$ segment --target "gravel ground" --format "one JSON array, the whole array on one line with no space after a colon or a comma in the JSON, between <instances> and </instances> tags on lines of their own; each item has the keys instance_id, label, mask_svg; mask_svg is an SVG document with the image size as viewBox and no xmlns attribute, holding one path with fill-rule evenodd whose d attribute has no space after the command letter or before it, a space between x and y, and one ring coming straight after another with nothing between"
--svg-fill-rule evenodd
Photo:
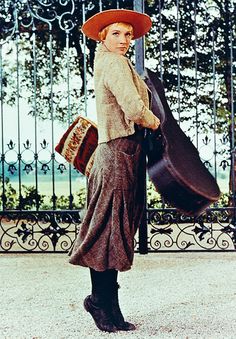
<instances>
[{"instance_id":1,"label":"gravel ground","mask_svg":"<svg viewBox=\"0 0 236 339\"><path fill-rule=\"evenodd\" d=\"M191 339L198 338L215 339L236 338L235 328L236 314L236 253L232 252L222 253L198 253L165 253L142 255L136 254L133 269L119 274L120 292L120 305L126 319L134 323L137 328L132 332L119 332L112 334L101 332L96 328L90 315L83 308L83 300L90 292L90 282L88 269L68 264L68 257L64 254L0 254L0 339L49 339L120 338L135 339L155 338L159 339L166 338Z\"/></svg>"}]
</instances>

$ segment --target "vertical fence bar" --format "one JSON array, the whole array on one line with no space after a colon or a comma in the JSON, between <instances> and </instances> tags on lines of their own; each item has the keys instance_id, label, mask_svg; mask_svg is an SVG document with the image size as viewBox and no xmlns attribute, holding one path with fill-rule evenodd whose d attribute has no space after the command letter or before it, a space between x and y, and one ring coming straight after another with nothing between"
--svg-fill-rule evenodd
<instances>
[{"instance_id":1,"label":"vertical fence bar","mask_svg":"<svg viewBox=\"0 0 236 339\"><path fill-rule=\"evenodd\" d=\"M86 117L88 113L87 96L87 68L86 45L86 37L84 33L83 36L83 58L83 68L84 68L83 72L84 90L84 107L85 115ZM82 4L82 23L84 23L86 19L86 10L85 1L83 1ZM86 181L85 186L87 192L88 189L88 181L86 177ZM86 194L86 198L85 205L86 207L88 203L87 198L88 200L88 194ZM99 3L100 7L100 11L101 9L101 3Z\"/></svg>"},{"instance_id":2,"label":"vertical fence bar","mask_svg":"<svg viewBox=\"0 0 236 339\"><path fill-rule=\"evenodd\" d=\"M36 197L36 210L40 209L39 208L39 200L40 202L39 196L38 175L38 145L37 147L38 139L38 127L37 104L37 74L36 53L36 28L33 22L33 27L32 29L33 33L32 37L33 41L33 88L34 92L33 97L33 102L34 122L34 140L35 144L34 149L35 171L35 177Z\"/></svg>"},{"instance_id":3,"label":"vertical fence bar","mask_svg":"<svg viewBox=\"0 0 236 339\"><path fill-rule=\"evenodd\" d=\"M50 49L49 53L49 57L50 77L50 106L51 126L51 150L52 170L52 194L53 210L57 209L56 208L56 204L55 183L55 163L54 142L54 113L53 92L53 53L52 32L52 26L50 22L49 24L49 49Z\"/></svg>"},{"instance_id":4,"label":"vertical fence bar","mask_svg":"<svg viewBox=\"0 0 236 339\"><path fill-rule=\"evenodd\" d=\"M160 60L159 58L160 62L160 77L162 81L163 79L163 54L162 56L163 52L163 48L162 44L163 44L162 38L163 40L162 31L162 13L161 0L159 0L158 4L159 14L159 31L160 39L159 44Z\"/></svg>"},{"instance_id":5,"label":"vertical fence bar","mask_svg":"<svg viewBox=\"0 0 236 339\"><path fill-rule=\"evenodd\" d=\"M236 180L235 176L236 158L236 154L235 133L235 110L234 106L235 102L234 81L233 74L234 70L233 65L234 60L233 51L234 46L233 45L233 37L234 27L233 22L236 23L232 19L233 14L233 10L230 14L230 80L231 86L230 84L231 90L230 94L231 100L231 145L232 143L231 152L231 162L232 162L231 166L232 170L231 177L232 184L233 206L233 212L232 221L235 227L236 225L236 185L235 180ZM236 233L235 236L236 238Z\"/></svg>"},{"instance_id":6,"label":"vertical fence bar","mask_svg":"<svg viewBox=\"0 0 236 339\"><path fill-rule=\"evenodd\" d=\"M18 11L16 8L16 70L17 76L16 74L17 79L16 83L17 89L16 93L17 97L16 99L17 105L16 103L17 115L17 127L18 147L18 182L19 202L19 208L21 211L22 207L22 188L21 167L21 139L20 130L21 126L20 121L20 79L19 52L19 43L20 35L18 23Z\"/></svg>"},{"instance_id":7,"label":"vertical fence bar","mask_svg":"<svg viewBox=\"0 0 236 339\"><path fill-rule=\"evenodd\" d=\"M69 31L67 30L65 31L66 37L66 58L67 76L67 103L68 107L67 109L68 123L68 127L71 123L71 111L70 92L70 58L69 39ZM72 167L73 166L69 165L69 174L68 172L69 180L69 208L72 209L73 207L73 203L72 184Z\"/></svg>"},{"instance_id":8,"label":"vertical fence bar","mask_svg":"<svg viewBox=\"0 0 236 339\"><path fill-rule=\"evenodd\" d=\"M1 162L2 172L2 176L1 180L2 180L1 184L2 188L2 195L1 193L2 201L2 209L5 210L6 204L5 184L5 159L4 140L4 124L3 105L3 56L2 45L0 45L0 95L1 101L0 105L1 117Z\"/></svg>"},{"instance_id":9,"label":"vertical fence bar","mask_svg":"<svg viewBox=\"0 0 236 339\"><path fill-rule=\"evenodd\" d=\"M84 106L85 116L87 116L87 71L86 54L86 37L84 33L83 35L83 62L84 68L83 72L84 84ZM85 1L83 1L82 6L82 10L83 20L82 22L84 23L86 19L86 10Z\"/></svg>"},{"instance_id":10,"label":"vertical fence bar","mask_svg":"<svg viewBox=\"0 0 236 339\"><path fill-rule=\"evenodd\" d=\"M147 238L148 240L147 229L147 200L146 193L147 189L145 184L144 196L145 198L145 206L146 206L141 223L139 229L139 252L140 254L144 254L148 253ZM144 37L141 38L136 40L135 41L135 67L138 73L142 74L144 70ZM134 0L133 3L134 10L138 11L139 12L144 13L144 1L142 0ZM143 165L145 169L146 168L146 164L144 163ZM145 180L146 178L146 173L145 175ZM146 179L145 182L146 184Z\"/></svg>"},{"instance_id":11,"label":"vertical fence bar","mask_svg":"<svg viewBox=\"0 0 236 339\"><path fill-rule=\"evenodd\" d=\"M142 37L140 38L135 40L135 67L138 74L142 74L144 70L144 53L145 55L144 49L145 51L144 42L144 37ZM144 0L134 0L133 3L134 10L138 12L144 13Z\"/></svg>"},{"instance_id":12,"label":"vertical fence bar","mask_svg":"<svg viewBox=\"0 0 236 339\"><path fill-rule=\"evenodd\" d=\"M180 104L181 100L180 89L181 78L180 77L180 19L179 0L176 1L177 19L176 27L177 33L177 74L178 92L178 106L177 110L178 114L178 121L180 125Z\"/></svg>"},{"instance_id":13,"label":"vertical fence bar","mask_svg":"<svg viewBox=\"0 0 236 339\"><path fill-rule=\"evenodd\" d=\"M196 127L195 131L196 135L196 139L195 139L197 150L199 146L198 123L199 125L198 116L198 56L197 45L198 41L197 30L197 4L196 0L194 2L194 38L195 36L194 45L194 58L195 76L195 123Z\"/></svg>"},{"instance_id":14,"label":"vertical fence bar","mask_svg":"<svg viewBox=\"0 0 236 339\"><path fill-rule=\"evenodd\" d=\"M215 57L215 31L213 27L212 32L212 67L213 85L213 126L214 126L213 130L213 134L214 152L213 150L214 158L214 174L216 181L217 179L217 170L216 165L217 167L216 158L217 154L216 147L216 76Z\"/></svg>"}]
</instances>

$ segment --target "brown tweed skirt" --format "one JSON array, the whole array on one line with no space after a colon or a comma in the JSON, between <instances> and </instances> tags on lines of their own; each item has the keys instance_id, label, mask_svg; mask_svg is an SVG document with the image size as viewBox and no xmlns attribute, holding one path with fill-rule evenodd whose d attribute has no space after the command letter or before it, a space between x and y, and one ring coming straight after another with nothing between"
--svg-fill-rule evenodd
<instances>
[{"instance_id":1,"label":"brown tweed skirt","mask_svg":"<svg viewBox=\"0 0 236 339\"><path fill-rule=\"evenodd\" d=\"M97 271L103 271L109 269L115 269L119 271L125 271L130 269L133 262L134 248L134 236L139 226L144 207L145 156L142 150L141 143L142 136L140 132L136 132L133 136L115 139L106 143L99 144L96 150L95 159L88 183L88 207L84 218L80 226L80 230L73 247L69 261L71 264L84 266L92 268Z\"/></svg>"}]
</instances>

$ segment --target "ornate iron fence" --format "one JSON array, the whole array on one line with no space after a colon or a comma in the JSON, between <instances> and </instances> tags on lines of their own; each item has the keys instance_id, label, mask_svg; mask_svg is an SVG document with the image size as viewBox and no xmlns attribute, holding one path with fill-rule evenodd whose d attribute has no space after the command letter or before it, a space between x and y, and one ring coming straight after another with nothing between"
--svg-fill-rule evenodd
<instances>
[{"instance_id":1,"label":"ornate iron fence","mask_svg":"<svg viewBox=\"0 0 236 339\"><path fill-rule=\"evenodd\" d=\"M195 251L199 250L216 251L235 251L236 239L235 224L232 223L232 217L233 209L224 208L216 209L208 209L204 215L195 219L177 213L175 209L147 209L148 227L147 238L137 236L135 240L135 246L136 250L142 253L151 252L174 251ZM79 211L73 210L66 211L9 211L1 212L0 220L1 236L0 234L1 251L8 252L18 252L22 251L33 252L66 252L70 249L78 231L78 225L80 221Z\"/></svg>"},{"instance_id":2,"label":"ornate iron fence","mask_svg":"<svg viewBox=\"0 0 236 339\"><path fill-rule=\"evenodd\" d=\"M78 29L86 18L100 10L111 8L128 8L146 12L152 16L153 28L146 42L141 39L137 41L131 55L138 71L142 73L144 65L157 71L164 82L172 111L179 123L198 148L203 161L216 178L223 193L220 202L198 218L192 218L182 215L168 206L162 198L148 186L147 197L147 212L136 238L135 249L141 253L161 251L220 250L235 250L236 229L235 160L235 20L236 5L230 0L223 0L220 8L216 2L205 0L189 2L179 0L157 1L103 1L46 0L23 0L19 1L3 0L0 9L0 90L1 96L0 119L1 134L0 141L0 192L2 199L0 203L0 252L64 252L69 250L79 229L80 215L85 203L86 189L86 180L53 151L64 130L77 114L83 112L92 119L96 119L95 113L92 82L92 67L95 44L82 36Z\"/></svg>"}]
</instances>

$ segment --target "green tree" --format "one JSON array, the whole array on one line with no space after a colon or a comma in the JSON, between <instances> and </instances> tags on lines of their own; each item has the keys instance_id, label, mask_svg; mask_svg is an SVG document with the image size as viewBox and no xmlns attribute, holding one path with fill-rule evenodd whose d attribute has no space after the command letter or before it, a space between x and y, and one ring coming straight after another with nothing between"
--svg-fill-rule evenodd
<instances>
[{"instance_id":1,"label":"green tree","mask_svg":"<svg viewBox=\"0 0 236 339\"><path fill-rule=\"evenodd\" d=\"M208 0L190 1L186 0L176 1L147 0L145 4L145 12L153 18L153 27L146 40L146 64L158 72L163 79L167 94L173 113L181 125L187 126L193 140L198 144L201 133L207 134L212 131L221 135L222 140L229 141L230 147L225 148L226 142L215 152L221 154L224 159L220 165L222 168L228 164L232 167L235 147L232 137L232 117L231 108L235 106L232 84L232 58L235 60L235 31L236 6L232 0ZM91 87L85 94L84 61L84 51L86 51L86 61L87 81L93 75L93 63L96 44L87 38L85 50L83 38L79 29L82 24L84 7L86 11L86 19L100 10L98 1L90 1L69 1L63 4L58 2L52 2L49 12L42 2L1 1L0 27L0 37L2 44L8 39L14 43L9 43L7 52L9 56L15 55L15 41L19 50L25 51L24 55L18 64L18 72L20 76L20 92L17 93L17 75L16 63L11 61L11 57L3 59L2 98L11 105L15 105L17 96L28 93L27 97L32 109L30 113L36 114L43 119L53 119L61 121L72 119L79 109L83 110L84 95L94 95ZM132 9L134 1L128 0L119 1L120 7ZM117 1L103 1L103 10L116 7ZM233 184L231 179L230 186L231 193L235 194L232 190ZM215 96L214 86L217 86L217 95ZM180 7L177 15L176 3ZM70 89L66 86L70 79ZM233 168L231 168L231 178L233 177ZM69 68L67 62L69 57L70 61ZM17 24L20 32L18 35ZM70 101L67 100L70 93ZM66 16L61 14L67 12Z\"/></svg>"}]
</instances>

